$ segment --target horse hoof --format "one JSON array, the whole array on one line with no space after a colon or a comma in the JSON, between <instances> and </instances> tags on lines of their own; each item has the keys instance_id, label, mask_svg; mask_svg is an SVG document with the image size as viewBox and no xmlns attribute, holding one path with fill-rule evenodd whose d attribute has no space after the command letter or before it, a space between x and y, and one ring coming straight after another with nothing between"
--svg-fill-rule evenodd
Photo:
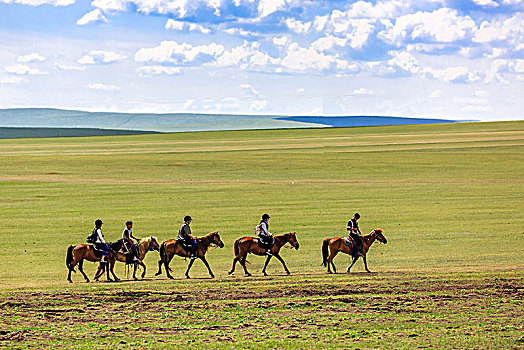
<instances>
[{"instance_id":1,"label":"horse hoof","mask_svg":"<svg viewBox=\"0 0 524 350\"><path fill-rule=\"evenodd\" d=\"M186 279L190 279L190 276L188 275L186 275Z\"/></svg>"},{"instance_id":2,"label":"horse hoof","mask_svg":"<svg viewBox=\"0 0 524 350\"><path fill-rule=\"evenodd\" d=\"M71 280L67 280L70 282L68 283L73 283L73 281Z\"/></svg>"},{"instance_id":3,"label":"horse hoof","mask_svg":"<svg viewBox=\"0 0 524 350\"><path fill-rule=\"evenodd\" d=\"M213 275L209 275L212 277L210 278L215 278L215 276Z\"/></svg>"},{"instance_id":4,"label":"horse hoof","mask_svg":"<svg viewBox=\"0 0 524 350\"><path fill-rule=\"evenodd\" d=\"M230 275L234 272L231 270L229 272L228 270L228 275Z\"/></svg>"},{"instance_id":5,"label":"horse hoof","mask_svg":"<svg viewBox=\"0 0 524 350\"><path fill-rule=\"evenodd\" d=\"M174 279L174 276L173 278L170 274L168 277L170 279Z\"/></svg>"},{"instance_id":6,"label":"horse hoof","mask_svg":"<svg viewBox=\"0 0 524 350\"><path fill-rule=\"evenodd\" d=\"M292 274L288 271L285 273L288 275Z\"/></svg>"},{"instance_id":7,"label":"horse hoof","mask_svg":"<svg viewBox=\"0 0 524 350\"><path fill-rule=\"evenodd\" d=\"M161 275L161 272L157 272L156 274L155 272L155 276L157 276Z\"/></svg>"},{"instance_id":8,"label":"horse hoof","mask_svg":"<svg viewBox=\"0 0 524 350\"><path fill-rule=\"evenodd\" d=\"M250 277L253 275L249 273L248 274L247 272L246 277Z\"/></svg>"},{"instance_id":9,"label":"horse hoof","mask_svg":"<svg viewBox=\"0 0 524 350\"><path fill-rule=\"evenodd\" d=\"M328 271L328 274L332 274L332 271Z\"/></svg>"}]
</instances>

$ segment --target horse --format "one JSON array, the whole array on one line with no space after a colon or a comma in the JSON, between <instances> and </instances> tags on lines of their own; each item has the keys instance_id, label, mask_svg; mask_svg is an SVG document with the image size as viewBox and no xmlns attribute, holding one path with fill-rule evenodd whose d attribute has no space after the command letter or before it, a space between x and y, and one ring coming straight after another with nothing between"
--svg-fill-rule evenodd
<instances>
[{"instance_id":1,"label":"horse","mask_svg":"<svg viewBox=\"0 0 524 350\"><path fill-rule=\"evenodd\" d=\"M170 239L163 242L160 246L160 259L158 262L159 269L155 276L161 275L162 271L162 264L164 264L167 277L173 279L172 275L169 272L173 270L168 266L174 255L178 255L186 258L191 256L190 252L183 248L181 241L174 239ZM215 277L211 270L209 265L205 257L205 255L211 245L215 245L223 249L224 245L217 230L203 237L197 239L197 246L196 257L201 259L208 269L211 278ZM185 274L186 278L190 279L189 272L195 259L191 259Z\"/></svg>"},{"instance_id":2,"label":"horse","mask_svg":"<svg viewBox=\"0 0 524 350\"><path fill-rule=\"evenodd\" d=\"M327 238L323 240L322 248L323 260L323 266L327 266L328 270L328 273L332 273L330 269L330 263L333 268L334 273L336 273L336 269L333 260L339 251L347 254L351 254L350 247L345 244L343 237L336 237L334 238ZM372 272L368 269L366 255L370 247L375 240L385 244L387 243L387 239L383 235L382 229L378 228L366 235L362 236L363 240L362 255L365 266L365 270L369 273ZM347 268L347 273L349 273L351 268L359 258L359 255L353 258L351 265ZM329 250L329 257L328 254L328 248Z\"/></svg>"},{"instance_id":3,"label":"horse","mask_svg":"<svg viewBox=\"0 0 524 350\"><path fill-rule=\"evenodd\" d=\"M130 255L129 253L116 252L116 254L111 254L111 258L109 260L109 267L112 274L114 275L113 269L116 261L123 262L127 264L134 264L133 279L138 280L136 277L136 273L138 265L139 265L143 268L143 272L141 276L142 280L144 278L146 271L146 266L142 261L147 253L155 250L159 251L159 245L156 237L150 236L152 237L141 239L137 248L138 248L139 258L140 262L133 262L127 263ZM95 276L95 279L103 274L105 265L100 263L99 267Z\"/></svg>"},{"instance_id":4,"label":"horse","mask_svg":"<svg viewBox=\"0 0 524 350\"><path fill-rule=\"evenodd\" d=\"M89 282L89 279L83 270L83 263L84 259L88 261L95 262L101 261L101 257L96 256L95 252L92 245L86 244L77 244L76 246L70 245L68 248L66 258L66 265L69 271L67 280L72 284L71 272L75 272L74 268L78 263L78 268L84 277L86 282ZM121 239L115 242L107 244L110 249L109 258L110 259L112 252L120 250L123 244L123 240ZM109 268L106 276L108 281L112 281L109 275ZM99 275L97 277L98 271L95 275L95 280L98 280ZM113 272L113 276L117 281L118 279Z\"/></svg>"},{"instance_id":5,"label":"horse","mask_svg":"<svg viewBox=\"0 0 524 350\"><path fill-rule=\"evenodd\" d=\"M266 255L266 249L260 248L258 244L258 239L251 237L244 237L236 240L234 244L234 249L235 257L233 260L233 264L232 268L228 273L230 276L235 270L235 266L238 260L240 262L244 269L246 276L253 276L247 271L246 264L246 258L248 253L252 253L256 255ZM285 234L274 236L275 242L270 251L272 255L268 255L262 272L267 277L266 268L273 255L281 262L287 275L291 274L281 256L279 254L280 249L288 242L297 250L299 249L299 244L296 238L296 232L290 232Z\"/></svg>"}]
</instances>

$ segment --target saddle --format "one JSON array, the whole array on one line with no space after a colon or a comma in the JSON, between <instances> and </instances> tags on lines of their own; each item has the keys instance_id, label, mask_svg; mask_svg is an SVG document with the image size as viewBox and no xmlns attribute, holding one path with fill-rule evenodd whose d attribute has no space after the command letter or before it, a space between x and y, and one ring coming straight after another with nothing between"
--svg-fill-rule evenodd
<instances>
[{"instance_id":1,"label":"saddle","mask_svg":"<svg viewBox=\"0 0 524 350\"><path fill-rule=\"evenodd\" d=\"M102 258L103 254L102 256L102 251L98 249L97 248L95 245L91 244L88 246L93 250L95 257L100 258Z\"/></svg>"},{"instance_id":2,"label":"saddle","mask_svg":"<svg viewBox=\"0 0 524 350\"><path fill-rule=\"evenodd\" d=\"M271 249L274 243L274 237L271 237L271 240L268 239L267 241L265 240L261 237L259 237L258 240L258 246L262 249Z\"/></svg>"},{"instance_id":3,"label":"saddle","mask_svg":"<svg viewBox=\"0 0 524 350\"><path fill-rule=\"evenodd\" d=\"M192 245L188 243L184 240L179 240L179 242L184 250L188 252L189 254L192 250ZM198 248L198 240L197 242L197 250Z\"/></svg>"},{"instance_id":4,"label":"saddle","mask_svg":"<svg viewBox=\"0 0 524 350\"><path fill-rule=\"evenodd\" d=\"M355 256L357 247L357 243L351 238L347 237L345 237L344 240L345 245L350 247L350 252L352 256Z\"/></svg>"}]
</instances>

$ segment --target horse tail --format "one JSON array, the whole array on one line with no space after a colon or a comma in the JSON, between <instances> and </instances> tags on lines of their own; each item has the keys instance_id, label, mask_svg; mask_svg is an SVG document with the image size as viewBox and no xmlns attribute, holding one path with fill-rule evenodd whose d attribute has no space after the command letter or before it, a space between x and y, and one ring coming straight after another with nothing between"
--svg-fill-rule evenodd
<instances>
[{"instance_id":1,"label":"horse tail","mask_svg":"<svg viewBox=\"0 0 524 350\"><path fill-rule=\"evenodd\" d=\"M73 271L74 272L75 272L74 268L72 269L71 267L74 261L73 253L74 246L72 245L71 244L68 248L66 258L66 265L68 269Z\"/></svg>"},{"instance_id":2,"label":"horse tail","mask_svg":"<svg viewBox=\"0 0 524 350\"><path fill-rule=\"evenodd\" d=\"M327 260L329 252L328 249L330 238L325 238L327 239L324 239L322 247L323 262L322 264L323 266L327 266Z\"/></svg>"},{"instance_id":3,"label":"horse tail","mask_svg":"<svg viewBox=\"0 0 524 350\"><path fill-rule=\"evenodd\" d=\"M237 239L234 244L234 249L235 257L238 256L239 252L239 240Z\"/></svg>"},{"instance_id":4,"label":"horse tail","mask_svg":"<svg viewBox=\"0 0 524 350\"><path fill-rule=\"evenodd\" d=\"M167 263L168 263L167 258L166 252L165 250L166 242L162 242L159 252L161 261ZM173 271L168 264L167 267L167 268L170 272L174 272Z\"/></svg>"}]
</instances>

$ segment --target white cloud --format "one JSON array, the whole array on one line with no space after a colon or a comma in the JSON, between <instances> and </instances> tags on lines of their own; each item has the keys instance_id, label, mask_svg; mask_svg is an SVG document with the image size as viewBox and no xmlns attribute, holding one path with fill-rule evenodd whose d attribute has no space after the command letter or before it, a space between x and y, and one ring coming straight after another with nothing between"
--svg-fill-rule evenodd
<instances>
[{"instance_id":1,"label":"white cloud","mask_svg":"<svg viewBox=\"0 0 524 350\"><path fill-rule=\"evenodd\" d=\"M127 58L127 56L116 53L117 52L98 50L91 50L88 54L79 59L77 62L81 64L107 64L114 63L118 62Z\"/></svg>"},{"instance_id":2,"label":"white cloud","mask_svg":"<svg viewBox=\"0 0 524 350\"><path fill-rule=\"evenodd\" d=\"M251 113L252 112L259 112L265 109L268 105L268 101L266 100L255 100L250 106Z\"/></svg>"},{"instance_id":3,"label":"white cloud","mask_svg":"<svg viewBox=\"0 0 524 350\"><path fill-rule=\"evenodd\" d=\"M277 60L266 54L260 51L260 44L257 42L251 42L244 41L243 45L232 48L230 51L226 51L213 63L211 65L222 67L237 66L242 70L254 70L264 68L268 68L277 63Z\"/></svg>"},{"instance_id":4,"label":"white cloud","mask_svg":"<svg viewBox=\"0 0 524 350\"><path fill-rule=\"evenodd\" d=\"M142 77L146 76L163 75L177 75L182 73L182 69L179 67L168 67L156 65L152 66L147 66L139 67L137 70L138 74Z\"/></svg>"},{"instance_id":5,"label":"white cloud","mask_svg":"<svg viewBox=\"0 0 524 350\"><path fill-rule=\"evenodd\" d=\"M441 97L443 93L441 92L443 91L436 89L438 90L435 90L431 93L429 97L432 98L437 98Z\"/></svg>"},{"instance_id":6,"label":"white cloud","mask_svg":"<svg viewBox=\"0 0 524 350\"><path fill-rule=\"evenodd\" d=\"M311 44L312 47L316 50L320 52L324 52L332 49L337 46L339 47L343 47L347 44L348 40L347 38L340 38L329 35L326 37L320 38Z\"/></svg>"},{"instance_id":7,"label":"white cloud","mask_svg":"<svg viewBox=\"0 0 524 350\"><path fill-rule=\"evenodd\" d=\"M486 97L490 96L489 92L485 90L479 90L475 91L474 95L477 97Z\"/></svg>"},{"instance_id":8,"label":"white cloud","mask_svg":"<svg viewBox=\"0 0 524 350\"><path fill-rule=\"evenodd\" d=\"M495 20L491 22L487 21L483 21L480 25L478 30L474 36L473 41L479 43L486 43L494 41L509 40L514 45L522 44L524 37L524 14L519 13L512 17L502 20Z\"/></svg>"},{"instance_id":9,"label":"white cloud","mask_svg":"<svg viewBox=\"0 0 524 350\"><path fill-rule=\"evenodd\" d=\"M230 112L237 111L240 109L240 105L238 99L233 97L228 97L222 99L218 102L212 107L207 105L207 109L210 109L214 107L215 110L219 112Z\"/></svg>"},{"instance_id":10,"label":"white cloud","mask_svg":"<svg viewBox=\"0 0 524 350\"><path fill-rule=\"evenodd\" d=\"M258 10L262 18L269 15L280 9L285 6L287 1L285 0L260 0L259 3Z\"/></svg>"},{"instance_id":11,"label":"white cloud","mask_svg":"<svg viewBox=\"0 0 524 350\"><path fill-rule=\"evenodd\" d=\"M405 51L399 52L394 51L389 53L393 56L388 62L389 66L398 67L405 71L413 73L419 73L419 67L417 59L409 53Z\"/></svg>"},{"instance_id":12,"label":"white cloud","mask_svg":"<svg viewBox=\"0 0 524 350\"><path fill-rule=\"evenodd\" d=\"M179 31L187 30L190 31L196 31L204 34L208 34L212 32L211 31L210 29L198 24L194 23L188 23L171 19L168 19L165 26L166 29L171 29Z\"/></svg>"},{"instance_id":13,"label":"white cloud","mask_svg":"<svg viewBox=\"0 0 524 350\"><path fill-rule=\"evenodd\" d=\"M131 1L127 0L93 0L91 3L92 6L96 8L100 9L105 12L111 12L124 11L126 10L128 5Z\"/></svg>"},{"instance_id":14,"label":"white cloud","mask_svg":"<svg viewBox=\"0 0 524 350\"><path fill-rule=\"evenodd\" d=\"M277 62L287 71L292 72L323 71L329 70L338 71L350 71L352 68L347 61L338 59L337 57L318 52L313 47L307 48L300 47L296 42L290 44L286 53L286 56Z\"/></svg>"},{"instance_id":15,"label":"white cloud","mask_svg":"<svg viewBox=\"0 0 524 350\"><path fill-rule=\"evenodd\" d=\"M0 84L10 84L17 85L23 82L27 82L27 80L25 78L17 76L6 76L8 77L4 77L0 78Z\"/></svg>"},{"instance_id":16,"label":"white cloud","mask_svg":"<svg viewBox=\"0 0 524 350\"><path fill-rule=\"evenodd\" d=\"M41 62L46 60L46 57L44 57L37 53L32 53L27 55L19 56L17 59L18 62L25 63L37 62Z\"/></svg>"},{"instance_id":17,"label":"white cloud","mask_svg":"<svg viewBox=\"0 0 524 350\"><path fill-rule=\"evenodd\" d=\"M32 6L48 5L57 6L67 6L71 5L75 3L75 0L0 0L0 2L3 2L9 4L9 3L13 3Z\"/></svg>"},{"instance_id":18,"label":"white cloud","mask_svg":"<svg viewBox=\"0 0 524 350\"><path fill-rule=\"evenodd\" d=\"M248 84L241 84L240 86L247 94L252 96L261 97L261 94L255 89L250 85Z\"/></svg>"},{"instance_id":19,"label":"white cloud","mask_svg":"<svg viewBox=\"0 0 524 350\"><path fill-rule=\"evenodd\" d=\"M87 13L79 19L77 20L76 24L79 25L86 25L92 23L97 23L101 22L106 23L108 22L107 18L103 15L100 9L97 8Z\"/></svg>"},{"instance_id":20,"label":"white cloud","mask_svg":"<svg viewBox=\"0 0 524 350\"><path fill-rule=\"evenodd\" d=\"M460 109L460 111L465 112L488 112L493 111L493 108L491 106L479 105L468 105Z\"/></svg>"},{"instance_id":21,"label":"white cloud","mask_svg":"<svg viewBox=\"0 0 524 350\"><path fill-rule=\"evenodd\" d=\"M449 43L460 40L472 35L476 29L476 25L472 18L468 16L459 16L457 10L446 8L441 8L432 12L418 12L413 14L409 14L397 18L393 26L378 34L379 36L392 43L400 44L405 41L418 40L425 40Z\"/></svg>"},{"instance_id":22,"label":"white cloud","mask_svg":"<svg viewBox=\"0 0 524 350\"><path fill-rule=\"evenodd\" d=\"M82 71L86 70L86 66L79 66L65 65L57 63L55 65L59 70L70 71Z\"/></svg>"},{"instance_id":23,"label":"white cloud","mask_svg":"<svg viewBox=\"0 0 524 350\"><path fill-rule=\"evenodd\" d=\"M165 63L180 64L193 62L198 58L205 60L216 58L224 52L224 46L213 43L208 45L192 46L191 44L185 43L180 44L174 41L162 41L160 46L152 48L141 48L135 55L135 62L160 63Z\"/></svg>"},{"instance_id":24,"label":"white cloud","mask_svg":"<svg viewBox=\"0 0 524 350\"><path fill-rule=\"evenodd\" d=\"M499 5L498 3L492 0L472 0L474 3L480 6L487 7L498 7Z\"/></svg>"},{"instance_id":25,"label":"white cloud","mask_svg":"<svg viewBox=\"0 0 524 350\"><path fill-rule=\"evenodd\" d=\"M117 86L104 84L99 83L95 83L87 85L87 88L93 90L116 91L121 89Z\"/></svg>"},{"instance_id":26,"label":"white cloud","mask_svg":"<svg viewBox=\"0 0 524 350\"><path fill-rule=\"evenodd\" d=\"M306 92L306 89L304 88L298 88L297 91L297 93L302 94Z\"/></svg>"},{"instance_id":27,"label":"white cloud","mask_svg":"<svg viewBox=\"0 0 524 350\"><path fill-rule=\"evenodd\" d=\"M440 69L424 68L422 72L422 76L427 77L438 79L448 83L461 83L474 82L479 80L480 78L477 74L469 72L468 68L464 66L459 66L455 67L449 67L444 69Z\"/></svg>"},{"instance_id":28,"label":"white cloud","mask_svg":"<svg viewBox=\"0 0 524 350\"><path fill-rule=\"evenodd\" d=\"M298 20L296 20L292 18L289 18L284 21L289 29L298 34L306 34L310 31L312 24L312 22L308 22L304 23Z\"/></svg>"},{"instance_id":29,"label":"white cloud","mask_svg":"<svg viewBox=\"0 0 524 350\"><path fill-rule=\"evenodd\" d=\"M274 37L273 39L273 43L277 46L286 46L290 41L290 39L286 36L282 36L280 37Z\"/></svg>"},{"instance_id":30,"label":"white cloud","mask_svg":"<svg viewBox=\"0 0 524 350\"><path fill-rule=\"evenodd\" d=\"M30 68L29 66L20 64L14 64L16 65L6 66L5 65L4 69L7 73L19 75L37 75L48 74L45 72L43 72L37 69Z\"/></svg>"},{"instance_id":31,"label":"white cloud","mask_svg":"<svg viewBox=\"0 0 524 350\"><path fill-rule=\"evenodd\" d=\"M362 87L363 88L356 89L353 91L353 95L372 95L373 93L373 91Z\"/></svg>"}]
</instances>

